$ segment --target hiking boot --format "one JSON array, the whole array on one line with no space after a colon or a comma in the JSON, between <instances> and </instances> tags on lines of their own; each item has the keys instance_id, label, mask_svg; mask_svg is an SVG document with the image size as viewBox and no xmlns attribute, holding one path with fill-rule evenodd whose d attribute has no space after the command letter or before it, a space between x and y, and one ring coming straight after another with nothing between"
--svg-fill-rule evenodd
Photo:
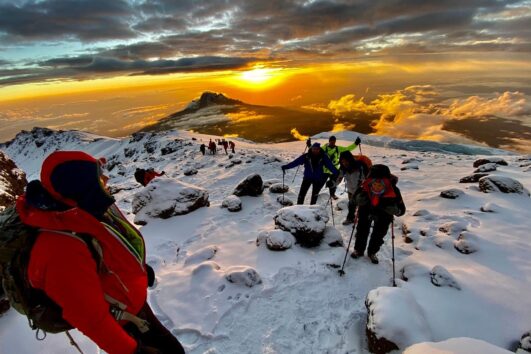
<instances>
[{"instance_id":1,"label":"hiking boot","mask_svg":"<svg viewBox=\"0 0 531 354\"><path fill-rule=\"evenodd\" d=\"M363 256L363 252L360 252L356 250L354 250L351 255L352 258L355 259L359 258L359 257Z\"/></svg>"},{"instance_id":2,"label":"hiking boot","mask_svg":"<svg viewBox=\"0 0 531 354\"><path fill-rule=\"evenodd\" d=\"M354 223L355 222L351 219L347 219L349 218L345 219L342 223L344 225L349 225Z\"/></svg>"},{"instance_id":3,"label":"hiking boot","mask_svg":"<svg viewBox=\"0 0 531 354\"><path fill-rule=\"evenodd\" d=\"M377 254L369 254L368 256L372 263L375 264L379 264L379 261L377 256L375 255Z\"/></svg>"}]
</instances>

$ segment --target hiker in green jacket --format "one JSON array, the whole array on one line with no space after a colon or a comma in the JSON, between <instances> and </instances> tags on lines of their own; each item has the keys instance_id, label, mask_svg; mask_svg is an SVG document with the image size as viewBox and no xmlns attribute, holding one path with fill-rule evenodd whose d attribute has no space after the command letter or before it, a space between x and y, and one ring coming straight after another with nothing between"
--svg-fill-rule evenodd
<instances>
[{"instance_id":1,"label":"hiker in green jacket","mask_svg":"<svg viewBox=\"0 0 531 354\"><path fill-rule=\"evenodd\" d=\"M342 152L347 151L351 151L355 149L361 142L360 137L357 137L354 143L348 146L344 147L336 145L336 137L330 135L329 142L322 147L324 151L336 168L339 169L339 157ZM335 194L337 187L338 186L334 186L329 188L331 198L335 199L339 198ZM324 172L328 177L326 178L332 179L333 174L324 166Z\"/></svg>"}]
</instances>

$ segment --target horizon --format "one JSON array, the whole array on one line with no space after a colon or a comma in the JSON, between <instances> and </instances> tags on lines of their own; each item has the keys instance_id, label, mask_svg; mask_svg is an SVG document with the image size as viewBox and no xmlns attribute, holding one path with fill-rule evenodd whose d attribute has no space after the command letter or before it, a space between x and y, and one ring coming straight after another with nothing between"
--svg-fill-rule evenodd
<instances>
[{"instance_id":1,"label":"horizon","mask_svg":"<svg viewBox=\"0 0 531 354\"><path fill-rule=\"evenodd\" d=\"M50 0L37 2L14 0L0 3L0 140L9 140L20 130L40 126L56 129L77 129L114 137L124 136L147 127L184 108L204 91L220 92L249 104L313 110L331 115L338 128L397 138L484 145L527 153L531 152L531 46L529 26L531 7L529 1L474 1L463 3L448 1L418 5L413 0L395 3L336 1L279 1L268 5L259 2L222 1L192 2L82 1ZM249 114L244 118L258 121L264 117ZM306 134L304 125L292 127Z\"/></svg>"}]
</instances>

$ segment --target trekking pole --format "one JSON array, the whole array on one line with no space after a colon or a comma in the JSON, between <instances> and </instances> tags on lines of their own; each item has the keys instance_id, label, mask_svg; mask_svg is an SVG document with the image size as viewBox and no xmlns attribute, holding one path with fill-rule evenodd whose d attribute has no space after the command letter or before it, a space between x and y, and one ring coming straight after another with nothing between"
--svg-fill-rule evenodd
<instances>
[{"instance_id":1,"label":"trekking pole","mask_svg":"<svg viewBox=\"0 0 531 354\"><path fill-rule=\"evenodd\" d=\"M335 221L333 207L333 201L331 196L330 198L331 214L332 215L333 225L335 228Z\"/></svg>"},{"instance_id":2,"label":"trekking pole","mask_svg":"<svg viewBox=\"0 0 531 354\"><path fill-rule=\"evenodd\" d=\"M285 189L284 184L285 174L285 170L283 170L282 181L282 205L284 205L284 199Z\"/></svg>"},{"instance_id":3,"label":"trekking pole","mask_svg":"<svg viewBox=\"0 0 531 354\"><path fill-rule=\"evenodd\" d=\"M394 242L395 238L394 231L394 217L391 225L392 229L392 264L393 282L393 287L394 287L398 286L396 285L395 268L395 257Z\"/></svg>"},{"instance_id":4,"label":"trekking pole","mask_svg":"<svg viewBox=\"0 0 531 354\"><path fill-rule=\"evenodd\" d=\"M70 331L65 331L66 335L70 341L70 343L73 347L77 349L77 350L80 354L84 354L84 353L77 343L74 339L69 332Z\"/></svg>"},{"instance_id":5,"label":"trekking pole","mask_svg":"<svg viewBox=\"0 0 531 354\"><path fill-rule=\"evenodd\" d=\"M345 274L344 269L344 268L348 254L351 243L354 233L355 229L357 225L358 217L358 211L356 208L356 211L354 223L352 227L352 231L349 240L348 245L345 252L345 256L343 261L342 266L340 270L338 270L339 275L342 276Z\"/></svg>"},{"instance_id":6,"label":"trekking pole","mask_svg":"<svg viewBox=\"0 0 531 354\"><path fill-rule=\"evenodd\" d=\"M360 153L360 155L363 155L362 150L361 144L362 146L361 141L359 145L358 145Z\"/></svg>"},{"instance_id":7,"label":"trekking pole","mask_svg":"<svg viewBox=\"0 0 531 354\"><path fill-rule=\"evenodd\" d=\"M296 172L293 178L292 183L293 184L300 168L300 165L299 165L296 170ZM305 154L308 147L309 146L305 146L305 148L302 154L304 155Z\"/></svg>"}]
</instances>

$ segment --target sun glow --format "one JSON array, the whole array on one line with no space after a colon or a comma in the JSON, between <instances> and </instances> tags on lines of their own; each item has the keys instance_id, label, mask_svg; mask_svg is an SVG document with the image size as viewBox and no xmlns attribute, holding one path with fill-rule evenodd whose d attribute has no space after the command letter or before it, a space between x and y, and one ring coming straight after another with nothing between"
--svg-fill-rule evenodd
<instances>
[{"instance_id":1,"label":"sun glow","mask_svg":"<svg viewBox=\"0 0 531 354\"><path fill-rule=\"evenodd\" d=\"M273 77L273 74L271 69L259 68L257 68L252 70L243 72L241 74L241 79L250 83L255 84L261 84L269 80Z\"/></svg>"},{"instance_id":2,"label":"sun glow","mask_svg":"<svg viewBox=\"0 0 531 354\"><path fill-rule=\"evenodd\" d=\"M286 74L279 68L272 68L256 67L249 70L237 73L234 77L230 79L232 84L247 89L253 90L257 90L269 88L278 84L282 81Z\"/></svg>"}]
</instances>

